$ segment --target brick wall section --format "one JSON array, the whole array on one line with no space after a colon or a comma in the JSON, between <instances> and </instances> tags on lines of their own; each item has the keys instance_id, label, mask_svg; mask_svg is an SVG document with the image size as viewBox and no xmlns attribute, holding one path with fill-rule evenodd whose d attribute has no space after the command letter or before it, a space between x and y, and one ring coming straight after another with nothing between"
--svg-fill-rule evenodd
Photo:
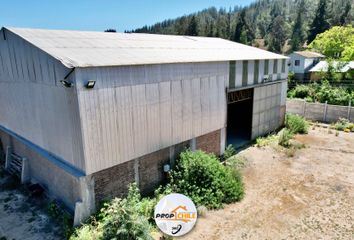
<instances>
[{"instance_id":1,"label":"brick wall section","mask_svg":"<svg viewBox=\"0 0 354 240\"><path fill-rule=\"evenodd\" d=\"M196 138L196 148L204 151L209 153L213 153L217 155L217 156L220 155L220 144L221 135L220 130L218 130L201 136Z\"/></svg>"},{"instance_id":2,"label":"brick wall section","mask_svg":"<svg viewBox=\"0 0 354 240\"><path fill-rule=\"evenodd\" d=\"M129 161L98 172L92 174L94 178L95 184L95 197L96 205L100 203L102 200L106 200L110 199L114 197L122 197L126 195L128 191L129 184L135 181L134 168L134 160Z\"/></svg>"},{"instance_id":3,"label":"brick wall section","mask_svg":"<svg viewBox=\"0 0 354 240\"><path fill-rule=\"evenodd\" d=\"M148 194L154 191L158 186L162 182L166 179L166 175L163 171L163 166L170 163L170 159L169 148L165 148L165 149L149 154L139 158L139 186L142 194Z\"/></svg>"},{"instance_id":4,"label":"brick wall section","mask_svg":"<svg viewBox=\"0 0 354 240\"><path fill-rule=\"evenodd\" d=\"M129 161L92 174L95 180L95 196L96 204L104 200L110 199L114 197L123 197L127 195L129 183L135 182L136 179L134 166L136 160L138 163L138 169L139 187L143 195L151 194L166 178L166 175L163 170L163 166L166 164L171 164L170 157L170 148L166 148ZM196 148L204 151L220 155L220 130L218 130L196 138ZM186 141L174 146L174 158L178 158L180 153L189 147L189 141Z\"/></svg>"},{"instance_id":5,"label":"brick wall section","mask_svg":"<svg viewBox=\"0 0 354 240\"><path fill-rule=\"evenodd\" d=\"M99 204L103 200L107 200L116 197L123 197L127 195L128 191L128 185L133 182L135 182L135 168L134 170L135 161L138 161L138 169L139 187L143 195L147 195L151 193L166 179L166 175L163 171L163 166L166 164L170 164L170 147L151 153L125 163L117 165L107 169L92 174L95 180L95 196L96 204ZM178 158L180 153L184 150L189 147L189 141L186 141L174 146L174 157Z\"/></svg>"}]
</instances>

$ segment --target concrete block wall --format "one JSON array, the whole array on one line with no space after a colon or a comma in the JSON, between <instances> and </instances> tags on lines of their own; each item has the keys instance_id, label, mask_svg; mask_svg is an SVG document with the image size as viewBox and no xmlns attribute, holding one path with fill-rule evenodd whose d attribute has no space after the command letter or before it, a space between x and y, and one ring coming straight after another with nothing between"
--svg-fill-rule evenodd
<instances>
[{"instance_id":1,"label":"concrete block wall","mask_svg":"<svg viewBox=\"0 0 354 240\"><path fill-rule=\"evenodd\" d=\"M306 101L298 99L288 99L286 103L287 112L289 113L298 114L310 120L324 122L336 122L340 118L345 118L354 123L354 107L349 106L345 106L333 105L322 103L307 103Z\"/></svg>"},{"instance_id":2,"label":"concrete block wall","mask_svg":"<svg viewBox=\"0 0 354 240\"><path fill-rule=\"evenodd\" d=\"M30 182L35 183L40 183L45 189L50 198L54 198L59 200L69 209L74 212L76 202L81 200L80 188L79 183L79 178L73 176L48 160L37 152L31 149L25 145L17 139L5 132L0 130L0 138L3 145L3 149L6 149L10 145L12 152L22 157L27 158L28 164L28 171Z\"/></svg>"}]
</instances>

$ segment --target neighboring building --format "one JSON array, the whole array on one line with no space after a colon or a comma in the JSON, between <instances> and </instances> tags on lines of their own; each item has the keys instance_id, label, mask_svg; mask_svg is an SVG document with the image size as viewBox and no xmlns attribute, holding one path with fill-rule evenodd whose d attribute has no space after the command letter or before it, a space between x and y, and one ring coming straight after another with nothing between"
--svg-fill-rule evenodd
<instances>
[{"instance_id":1,"label":"neighboring building","mask_svg":"<svg viewBox=\"0 0 354 240\"><path fill-rule=\"evenodd\" d=\"M297 80L308 80L310 77L309 70L318 63L321 59L325 57L324 55L315 52L305 51L298 51L300 52L295 52L289 55L290 60L289 61L289 72L290 72L294 73L296 81Z\"/></svg>"},{"instance_id":2,"label":"neighboring building","mask_svg":"<svg viewBox=\"0 0 354 240\"><path fill-rule=\"evenodd\" d=\"M225 144L249 140L273 131L284 123L288 68L287 57L248 46L217 38L139 34L110 33L7 28L2 28L0 34L0 139L7 152L7 170L20 173L23 182L29 181L40 183L50 195L60 200L75 213L75 223L79 222L93 212L99 201L126 194L128 184L135 181L143 193L149 193L165 178L164 165L168 164L173 167L176 157L185 148L200 149L220 155L224 152Z\"/></svg>"},{"instance_id":3,"label":"neighboring building","mask_svg":"<svg viewBox=\"0 0 354 240\"><path fill-rule=\"evenodd\" d=\"M321 61L314 66L314 67L309 70L310 74L310 80L318 80L322 78L324 73L328 72L330 65L333 69L333 72L341 75L341 78L345 79L349 79L353 80L354 78L354 61L346 62L333 61L330 63L327 61Z\"/></svg>"}]
</instances>

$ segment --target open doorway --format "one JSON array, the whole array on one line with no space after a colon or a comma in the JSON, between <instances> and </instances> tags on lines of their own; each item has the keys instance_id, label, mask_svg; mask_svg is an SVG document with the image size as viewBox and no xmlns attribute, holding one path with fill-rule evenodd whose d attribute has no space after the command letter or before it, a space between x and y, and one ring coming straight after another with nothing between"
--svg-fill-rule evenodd
<instances>
[{"instance_id":1,"label":"open doorway","mask_svg":"<svg viewBox=\"0 0 354 240\"><path fill-rule=\"evenodd\" d=\"M251 140L252 134L252 123L253 101L253 88L247 89L228 93L228 98L227 121L227 145L232 144L236 148L241 147L246 144Z\"/></svg>"}]
</instances>

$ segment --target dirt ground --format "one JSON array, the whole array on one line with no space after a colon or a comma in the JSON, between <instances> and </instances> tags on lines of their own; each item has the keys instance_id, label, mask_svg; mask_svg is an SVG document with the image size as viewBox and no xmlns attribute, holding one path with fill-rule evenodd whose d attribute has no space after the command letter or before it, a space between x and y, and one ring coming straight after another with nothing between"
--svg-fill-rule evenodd
<instances>
[{"instance_id":1,"label":"dirt ground","mask_svg":"<svg viewBox=\"0 0 354 240\"><path fill-rule=\"evenodd\" d=\"M205 217L199 218L195 229L190 234L180 239L295 239L354 239L354 133L348 133L340 132L338 137L333 133L329 134L327 129L318 128L310 130L309 135L296 135L296 140L305 144L307 148L296 150L294 157L288 157L285 153L271 147L258 148L251 147L239 153L248 159L248 164L243 170L246 192L245 197L241 202L229 205L221 210L208 212Z\"/></svg>"},{"instance_id":2,"label":"dirt ground","mask_svg":"<svg viewBox=\"0 0 354 240\"><path fill-rule=\"evenodd\" d=\"M181 239L305 239L354 239L354 133L348 133L340 132L338 137L333 133L329 134L327 129L319 128L315 130L310 130L309 135L296 135L296 140L305 144L305 148L297 150L293 157L288 157L285 152L271 146L262 148L250 147L240 153L247 158L246 167L242 170L246 187L244 199L238 203L228 205L222 210L207 212L205 217L199 218L195 229L189 234ZM47 214L45 202L28 196L8 179L8 176L4 175L0 177L0 240L9 239L64 239L58 225Z\"/></svg>"},{"instance_id":3,"label":"dirt ground","mask_svg":"<svg viewBox=\"0 0 354 240\"><path fill-rule=\"evenodd\" d=\"M59 224L54 221L48 214L47 208L48 206L48 200L43 197L31 197L24 188L20 186L17 180L7 174L0 168L0 240L49 240L64 239L62 230L59 228Z\"/></svg>"}]
</instances>

